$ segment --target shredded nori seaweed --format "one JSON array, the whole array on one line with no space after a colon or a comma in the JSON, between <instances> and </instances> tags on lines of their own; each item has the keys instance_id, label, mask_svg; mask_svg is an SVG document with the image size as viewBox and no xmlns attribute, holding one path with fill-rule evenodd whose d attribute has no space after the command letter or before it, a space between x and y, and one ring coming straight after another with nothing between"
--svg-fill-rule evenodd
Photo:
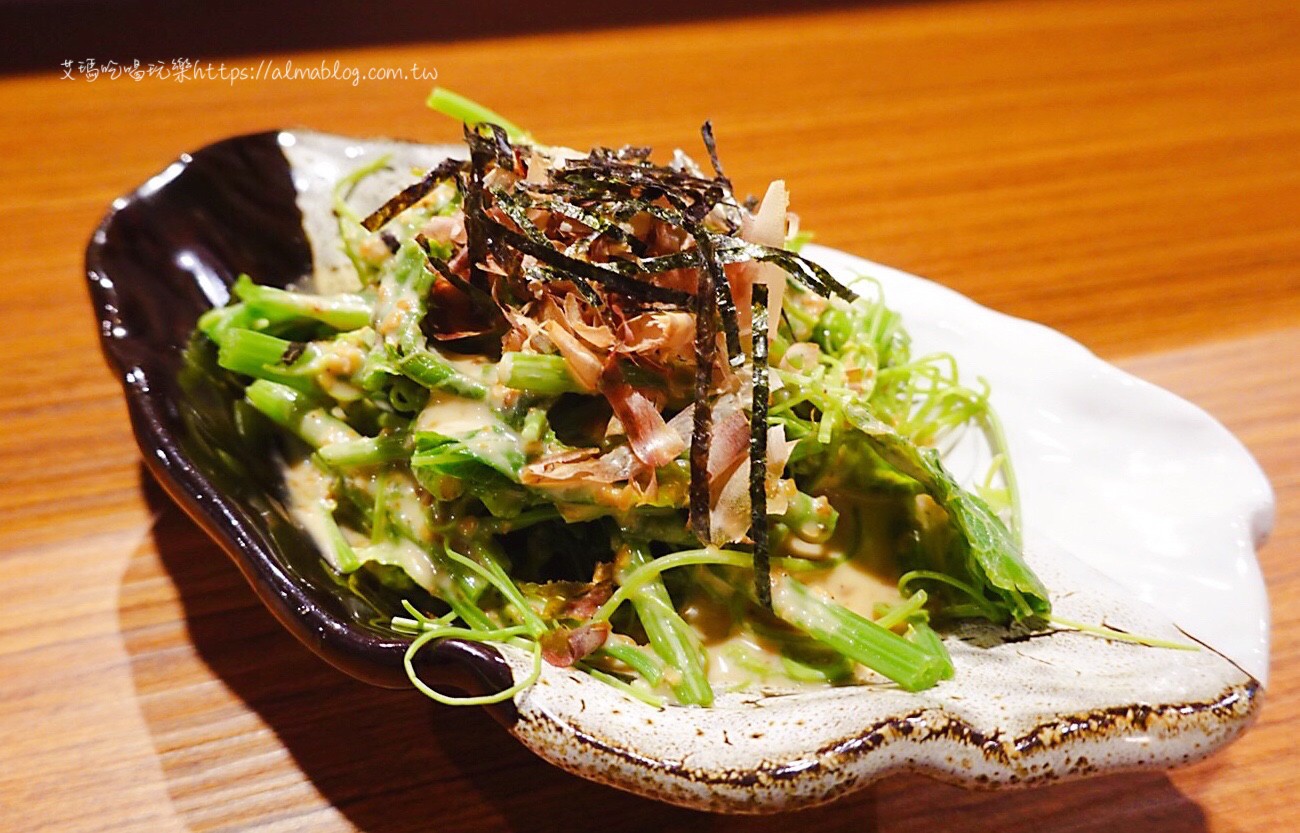
<instances>
[{"instance_id":1,"label":"shredded nori seaweed","mask_svg":"<svg viewBox=\"0 0 1300 833\"><path fill-rule=\"evenodd\" d=\"M731 189L730 181L724 173L718 156L715 139L712 128L711 121L706 120L701 127L701 135L712 166L718 179L726 184L729 192Z\"/></svg>"},{"instance_id":2,"label":"shredded nori seaweed","mask_svg":"<svg viewBox=\"0 0 1300 833\"><path fill-rule=\"evenodd\" d=\"M455 274L444 260L433 255L430 250L430 243L423 234L417 233L413 239L416 243L425 253L428 266L431 270L445 279L468 297L479 309L492 313L492 318L500 318L500 312L496 307L490 296L480 288L471 285L466 280Z\"/></svg>"},{"instance_id":3,"label":"shredded nori seaweed","mask_svg":"<svg viewBox=\"0 0 1300 833\"><path fill-rule=\"evenodd\" d=\"M715 308L722 322L727 353L732 366L741 366L744 361L744 355L741 349L737 314L729 284L722 267L716 255L712 238L699 226L692 225L687 228L696 243L700 258L704 267L701 273L708 275ZM703 282L697 292L706 292Z\"/></svg>"},{"instance_id":4,"label":"shredded nori seaweed","mask_svg":"<svg viewBox=\"0 0 1300 833\"><path fill-rule=\"evenodd\" d=\"M365 221L372 232L422 198L441 180L454 180L463 200L468 280L430 252L428 242L417 235L431 269L499 320L503 318L496 292L517 294L529 281L569 284L602 316L608 315L608 295L618 295L623 314L638 307L669 306L694 312L694 412L690 448L689 525L702 543L711 542L708 470L719 326L730 365L740 367L746 362L735 299L724 266L751 261L771 263L816 294L852 299L857 296L819 265L784 249L752 243L737 236L742 211L719 159L711 123L705 122L700 131L715 176L707 178L690 162L672 167L651 164L649 147L596 148L585 158L571 159L548 170L544 181L528 174L529 149L513 145L503 128L489 124L464 128L470 161L448 160L389 201ZM768 286L753 284L750 532L755 554L755 590L762 605L771 607L766 485L768 372ZM639 237L629 225L640 215L685 233L694 246L652 256L653 234ZM695 293L659 285L653 276L680 270L696 270ZM492 165L517 177L506 184L487 176ZM597 253L592 247L604 239L611 245ZM754 211L758 202L747 199L744 207Z\"/></svg>"},{"instance_id":5,"label":"shredded nori seaweed","mask_svg":"<svg viewBox=\"0 0 1300 833\"><path fill-rule=\"evenodd\" d=\"M478 130L465 124L464 131L465 139L470 148L470 166L468 179L458 177L458 184L463 195L463 210L469 260L469 283L488 292L487 281L483 268L487 255L488 242L483 220L486 166L496 149L487 146Z\"/></svg>"},{"instance_id":6,"label":"shredded nori seaweed","mask_svg":"<svg viewBox=\"0 0 1300 833\"><path fill-rule=\"evenodd\" d=\"M701 272L694 303L695 325L694 351L695 355L694 400L693 424L690 449L689 519L693 531L703 544L710 544L710 493L708 475L708 464L712 424L712 407L711 396L716 347L716 334L713 311L716 301L712 288L712 276L709 269Z\"/></svg>"},{"instance_id":7,"label":"shredded nori seaweed","mask_svg":"<svg viewBox=\"0 0 1300 833\"><path fill-rule=\"evenodd\" d=\"M766 490L769 380L768 375L768 287L762 283L755 283L753 288L752 323L752 383L750 467L750 484L751 524L749 534L754 546L753 552L755 591L760 605L772 610Z\"/></svg>"},{"instance_id":8,"label":"shredded nori seaweed","mask_svg":"<svg viewBox=\"0 0 1300 833\"><path fill-rule=\"evenodd\" d=\"M690 296L686 293L644 282L632 280L615 270L592 262L577 259L555 249L549 242L542 243L503 225L484 213L478 219L491 233L521 252L527 254L552 267L604 285L611 291L647 301L683 307L690 302Z\"/></svg>"},{"instance_id":9,"label":"shredded nori seaweed","mask_svg":"<svg viewBox=\"0 0 1300 833\"><path fill-rule=\"evenodd\" d=\"M720 237L719 259L724 263L752 260L772 263L816 293L828 298L833 294L851 302L859 297L819 264L787 250L748 242L729 237Z\"/></svg>"},{"instance_id":10,"label":"shredded nori seaweed","mask_svg":"<svg viewBox=\"0 0 1300 833\"><path fill-rule=\"evenodd\" d=\"M603 314L605 302L591 282L579 276L566 274L561 271L546 265L535 265L525 270L523 274L527 278L545 283L567 283L572 285L576 290L594 309Z\"/></svg>"},{"instance_id":11,"label":"shredded nori seaweed","mask_svg":"<svg viewBox=\"0 0 1300 833\"><path fill-rule=\"evenodd\" d=\"M621 161L605 157L591 157L567 161L563 168L552 172L552 180L557 183L564 183L588 196L598 198L608 195L623 195L653 199L660 195L668 193L691 195L699 199L708 191L721 188L719 181L660 166Z\"/></svg>"},{"instance_id":12,"label":"shredded nori seaweed","mask_svg":"<svg viewBox=\"0 0 1300 833\"><path fill-rule=\"evenodd\" d=\"M446 159L430 171L422 178L395 195L360 222L367 231L376 231L399 214L413 206L434 189L440 182L451 179L465 166L464 160Z\"/></svg>"}]
</instances>

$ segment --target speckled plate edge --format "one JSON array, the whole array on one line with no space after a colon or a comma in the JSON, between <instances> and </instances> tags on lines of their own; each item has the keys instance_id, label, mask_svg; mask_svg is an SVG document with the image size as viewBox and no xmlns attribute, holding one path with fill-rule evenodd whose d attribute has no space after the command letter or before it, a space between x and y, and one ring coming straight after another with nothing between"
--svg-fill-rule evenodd
<instances>
[{"instance_id":1,"label":"speckled plate edge","mask_svg":"<svg viewBox=\"0 0 1300 833\"><path fill-rule=\"evenodd\" d=\"M973 711L956 688L922 699L883 686L786 697L729 696L718 710L681 709L651 710L585 678L548 668L541 685L519 697L505 716L512 732L541 756L586 777L680 804L724 811L769 811L820 803L896 770L922 770L959 783L983 786L1027 783L1119 768L1171 765L1202 756L1237 735L1255 714L1261 689L1253 677L1210 650L1192 654L1159 653L1163 664L1172 656L1199 657L1195 662L1173 662L1153 673L1150 666L1119 684L1126 696L1077 696L1069 703L1050 701L1045 708L1032 697ZM268 606L308 645L342 668L373 682L393 685L392 659L401 642L356 633L295 582L237 509L229 507L168 439L167 402L149 401L169 363L150 365L157 345L140 338L140 323L157 318L157 309L142 317L122 308L121 275L110 275L103 256L113 225L132 204L154 198L184 176L196 157L223 146L247 163L249 142L257 145L247 174L268 175L276 163L268 143L304 140L374 152L380 145L298 131L229 140L178 162L133 195L118 202L87 248L87 268L107 356L125 381L134 424L152 471L238 562ZM1060 572L1084 611L1152 633L1177 634L1165 619L1064 553L1053 554L1046 562L1034 555L1039 572ZM1090 657L1082 669L1094 674L1108 662L1122 670L1140 649L1063 634L1035 641L1048 655L1024 657L1025 647L1011 648L1024 663L1060 663L1070 677L1070 657L1096 650L1111 654L1100 666ZM258 270L246 260L215 269L201 250L201 269L178 255L196 249L191 243L169 250L181 273L170 275L206 303L220 300L221 289L239 269ZM1006 693L1016 687L1016 671L970 657L993 657L998 648L969 653L957 641L954 653L966 685ZM488 688L497 688L522 658L507 650L504 658L449 644L437 667L468 664ZM1255 545L1267 530L1268 506L1255 506L1239 520ZM854 259L847 264L881 278L893 303L897 273ZM271 259L280 280L293 279L294 257ZM154 329L188 332L180 314ZM1118 373L1059 335L1050 334L1090 361ZM1129 684L1154 678L1165 682L1155 687ZM1036 327L997 315L1008 326ZM820 250L819 259L848 257ZM1061 691L1046 685L1048 701ZM161 234L164 247L179 238ZM283 210L283 193L270 208ZM356 165L358 153L339 161Z\"/></svg>"}]
</instances>

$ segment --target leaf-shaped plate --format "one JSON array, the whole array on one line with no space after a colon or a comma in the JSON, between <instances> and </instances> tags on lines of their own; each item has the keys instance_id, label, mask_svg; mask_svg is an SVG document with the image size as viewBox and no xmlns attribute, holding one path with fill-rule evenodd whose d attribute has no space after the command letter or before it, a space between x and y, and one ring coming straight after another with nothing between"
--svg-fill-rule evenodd
<instances>
[{"instance_id":1,"label":"leaf-shaped plate","mask_svg":"<svg viewBox=\"0 0 1300 833\"><path fill-rule=\"evenodd\" d=\"M1204 756L1242 732L1258 709L1268 662L1268 607L1254 551L1271 527L1273 497L1258 467L1241 445L1208 415L1174 396L1123 373L1056 332L988 310L938 285L832 250L812 246L805 252L844 277L865 276L880 281L889 304L903 312L917 351L947 351L958 357L964 376L988 378L1016 460L1024 506L1027 554L1064 618L1205 645L1193 652L1147 648L1064 631L1014 641L975 627L948 637L957 675L916 695L882 684L786 694L725 693L714 708L652 708L584 675L546 666L538 684L495 711L510 732L545 759L580 775L674 803L731 812L767 812L822 803L892 772L914 769L969 786L1025 784L1124 768L1171 766ZM264 448L233 424L229 405L238 392L211 369L211 355L185 351L195 320L206 308L227 301L229 285L241 271L278 286L315 274L346 275L328 202L336 179L383 152L393 154L393 172L356 197L376 203L455 148L347 138L296 129L232 138L186 155L115 204L87 247L87 272L105 354L122 381L144 460L166 489L227 551L274 614L312 650L348 673L381 686L407 685L399 664L406 642L385 627L396 600L339 582L284 510L281 484ZM499 690L527 669L527 658L514 651L447 640L421 655L425 679L480 692ZM978 451L958 448L949 461L959 475L976 471Z\"/></svg>"}]
</instances>

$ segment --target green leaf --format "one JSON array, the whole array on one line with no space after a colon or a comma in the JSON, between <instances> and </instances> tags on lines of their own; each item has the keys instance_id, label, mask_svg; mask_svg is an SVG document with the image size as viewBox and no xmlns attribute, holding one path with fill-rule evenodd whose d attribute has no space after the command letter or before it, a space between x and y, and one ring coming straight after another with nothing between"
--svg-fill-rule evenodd
<instances>
[{"instance_id":1,"label":"green leaf","mask_svg":"<svg viewBox=\"0 0 1300 833\"><path fill-rule=\"evenodd\" d=\"M1050 615L1051 607L1048 591L1024 560L1023 555L1006 526L981 498L962 489L953 477L943 468L937 452L932 449L921 449L875 418L860 406L850 406L844 410L849 423L863 434L879 456L902 473L916 480L937 504L944 509L967 542L972 575L982 579L995 592L1008 614L1017 621Z\"/></svg>"}]
</instances>

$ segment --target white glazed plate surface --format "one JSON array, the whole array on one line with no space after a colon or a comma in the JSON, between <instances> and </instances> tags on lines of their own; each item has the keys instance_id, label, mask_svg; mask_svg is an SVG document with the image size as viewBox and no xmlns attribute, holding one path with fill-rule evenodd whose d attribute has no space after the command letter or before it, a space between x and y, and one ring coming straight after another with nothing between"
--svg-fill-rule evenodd
<instances>
[{"instance_id":1,"label":"white glazed plate surface","mask_svg":"<svg viewBox=\"0 0 1300 833\"><path fill-rule=\"evenodd\" d=\"M903 313L915 356L943 350L957 358L964 380L987 379L1006 431L1020 482L1028 561L1051 590L1055 613L1064 618L1207 646L1194 652L1147 648L1064 631L1004 642L975 627L946 638L956 667L955 678L916 695L882 684L789 695L727 694L712 708L652 708L580 673L547 666L538 685L517 696L516 736L543 758L586 777L686 806L728 811L761 812L811 806L901 770L926 771L944 780L974 786L1026 784L1126 768L1171 766L1202 757L1236 737L1256 714L1268 670L1269 611L1255 552L1272 524L1272 492L1254 460L1237 440L1198 407L1114 368L1056 331L989 310L937 284L827 248L812 245L804 252L846 280L863 275L878 281L888 304ZM366 210L414 178L411 167L427 168L459 148L357 140L304 131L281 134L320 273L345 268L329 208L331 189L340 177L381 153L392 153L394 174L369 182L354 200ZM960 450L951 464L960 477L978 469ZM518 676L530 663L520 652L502 649Z\"/></svg>"}]
</instances>

